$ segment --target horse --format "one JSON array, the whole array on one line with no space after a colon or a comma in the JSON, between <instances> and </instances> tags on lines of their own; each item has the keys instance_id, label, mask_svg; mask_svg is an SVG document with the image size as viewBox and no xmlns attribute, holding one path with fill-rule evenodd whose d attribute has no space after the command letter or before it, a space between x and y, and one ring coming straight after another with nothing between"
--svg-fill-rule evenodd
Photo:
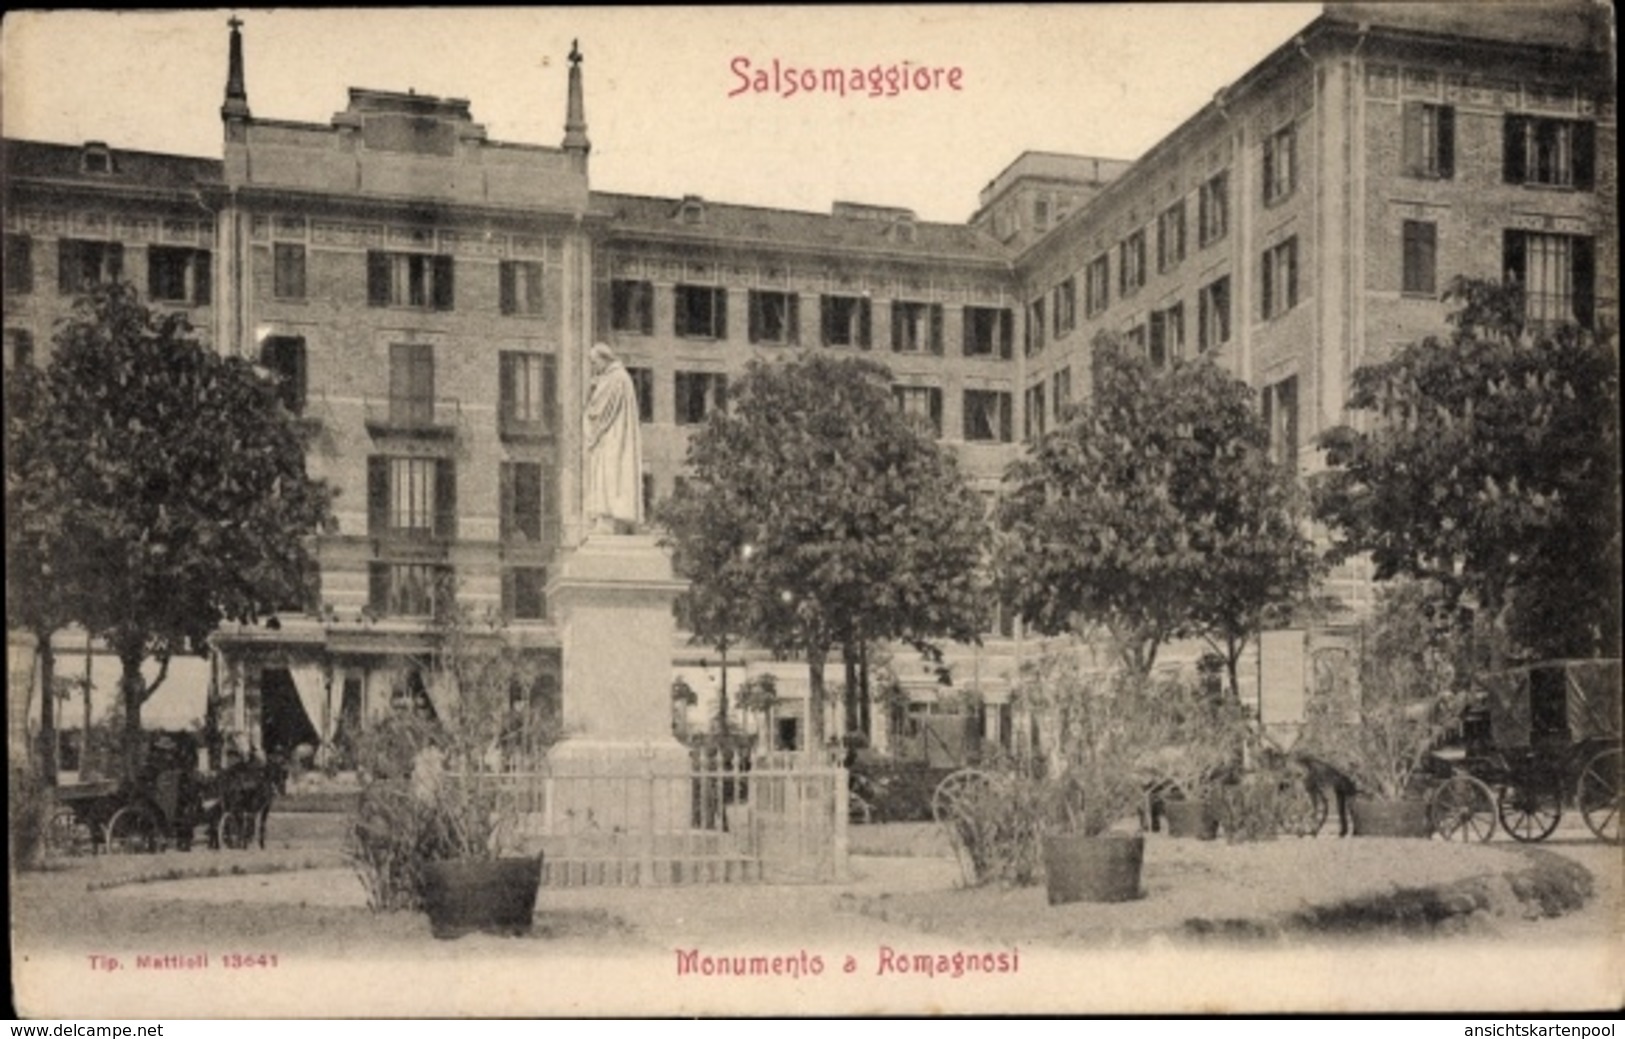
<instances>
[{"instance_id":1,"label":"horse","mask_svg":"<svg viewBox=\"0 0 1625 1039\"><path fill-rule=\"evenodd\" d=\"M217 779L217 800L210 814L209 847L248 847L257 833L259 848L264 849L266 825L271 807L277 795L286 793L287 768L278 756L267 759L240 760L228 766Z\"/></svg>"}]
</instances>

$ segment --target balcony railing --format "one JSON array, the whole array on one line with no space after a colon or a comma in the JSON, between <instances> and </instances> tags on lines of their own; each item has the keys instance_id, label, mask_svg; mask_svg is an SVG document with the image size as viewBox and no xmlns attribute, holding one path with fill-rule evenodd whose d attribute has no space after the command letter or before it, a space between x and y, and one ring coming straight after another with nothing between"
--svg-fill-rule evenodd
<instances>
[{"instance_id":1,"label":"balcony railing","mask_svg":"<svg viewBox=\"0 0 1625 1039\"><path fill-rule=\"evenodd\" d=\"M506 409L500 409L498 415L498 427L499 435L503 440L516 441L539 441L551 439L557 435L556 423L540 418L529 418L514 414Z\"/></svg>"},{"instance_id":2,"label":"balcony railing","mask_svg":"<svg viewBox=\"0 0 1625 1039\"><path fill-rule=\"evenodd\" d=\"M460 419L460 403L457 398L367 398L364 403L366 426L371 434L401 434L429 437L450 437L455 435Z\"/></svg>"}]
</instances>

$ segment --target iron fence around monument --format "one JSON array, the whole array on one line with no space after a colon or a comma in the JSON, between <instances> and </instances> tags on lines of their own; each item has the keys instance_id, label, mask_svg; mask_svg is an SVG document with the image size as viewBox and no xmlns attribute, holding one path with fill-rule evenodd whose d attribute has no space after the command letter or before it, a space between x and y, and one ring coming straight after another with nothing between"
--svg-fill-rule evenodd
<instances>
[{"instance_id":1,"label":"iron fence around monument","mask_svg":"<svg viewBox=\"0 0 1625 1039\"><path fill-rule=\"evenodd\" d=\"M690 771L678 772L634 766L619 772L567 775L546 771L504 773L502 777L523 817L521 831L528 849L543 852L543 884L550 887L833 882L847 876L848 774L840 765L795 754L697 759Z\"/></svg>"}]
</instances>

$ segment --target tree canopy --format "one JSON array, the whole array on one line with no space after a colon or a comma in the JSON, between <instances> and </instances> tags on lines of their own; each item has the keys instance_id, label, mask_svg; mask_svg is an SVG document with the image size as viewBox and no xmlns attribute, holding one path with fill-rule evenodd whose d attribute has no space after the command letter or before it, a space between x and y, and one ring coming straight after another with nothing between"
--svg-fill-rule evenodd
<instances>
[{"instance_id":1,"label":"tree canopy","mask_svg":"<svg viewBox=\"0 0 1625 1039\"><path fill-rule=\"evenodd\" d=\"M199 342L184 314L150 311L127 284L100 287L80 299L55 334L53 355L28 395L26 414L8 417L8 513L14 500L25 507L15 526L30 535L14 540L8 515L8 564L22 551L37 575L49 574L57 622L77 622L106 641L122 662L122 701L129 735L140 731L140 707L162 681L172 654L198 650L221 621L250 622L306 598L311 538L328 519L331 493L305 473L303 434L282 404L276 385L244 359L219 355ZM157 680L145 682L139 666L149 656L161 665ZM9 492L16 478L30 484L15 500Z\"/></svg>"},{"instance_id":2,"label":"tree canopy","mask_svg":"<svg viewBox=\"0 0 1625 1039\"><path fill-rule=\"evenodd\" d=\"M1129 669L1149 672L1160 647L1170 639L1206 635L1227 654L1234 691L1236 659L1270 606L1291 601L1307 590L1317 568L1311 544L1299 528L1293 473L1269 457L1268 435L1247 386L1204 358L1160 371L1105 336L1095 342L1094 393L1072 409L1064 423L1038 439L1007 473L1009 492L999 508L996 558L1002 594L1028 624L1045 635L1074 630L1080 622L1104 626Z\"/></svg>"},{"instance_id":3,"label":"tree canopy","mask_svg":"<svg viewBox=\"0 0 1625 1039\"><path fill-rule=\"evenodd\" d=\"M741 636L780 652L801 653L810 665L812 743L823 743L823 665L831 652L879 639L975 641L987 617L982 561L985 530L983 504L930 432L903 414L891 397L889 370L866 359L811 354L778 362L753 362L736 385L728 411L715 414L690 442L685 478L657 512L679 571L694 583L684 599L692 631L713 644Z\"/></svg>"},{"instance_id":4,"label":"tree canopy","mask_svg":"<svg viewBox=\"0 0 1625 1039\"><path fill-rule=\"evenodd\" d=\"M1348 404L1359 422L1330 429L1319 438L1330 468L1314 484L1315 512L1332 530L1336 559L1369 552L1378 580L1402 575L1435 580L1453 613L1465 604L1498 619L1522 656L1545 658L1618 653L1620 564L1618 364L1613 346L1572 325L1540 330L1526 328L1518 288L1458 278L1446 296L1458 304L1448 336L1429 336L1355 372Z\"/></svg>"}]
</instances>

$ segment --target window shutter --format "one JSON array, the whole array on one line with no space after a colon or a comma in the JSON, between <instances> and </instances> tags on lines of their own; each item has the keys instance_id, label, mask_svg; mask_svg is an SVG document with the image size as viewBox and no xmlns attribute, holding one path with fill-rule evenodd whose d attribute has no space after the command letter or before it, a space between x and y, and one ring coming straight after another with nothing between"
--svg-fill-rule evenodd
<instances>
[{"instance_id":1,"label":"window shutter","mask_svg":"<svg viewBox=\"0 0 1625 1039\"><path fill-rule=\"evenodd\" d=\"M1011 360L1013 353L1013 324L1011 311L1007 308L999 310L998 317L998 328L1000 357L1004 360Z\"/></svg>"},{"instance_id":2,"label":"window shutter","mask_svg":"<svg viewBox=\"0 0 1625 1039\"><path fill-rule=\"evenodd\" d=\"M594 322L593 341L608 341L614 328L614 281L599 281L594 283Z\"/></svg>"},{"instance_id":3,"label":"window shutter","mask_svg":"<svg viewBox=\"0 0 1625 1039\"><path fill-rule=\"evenodd\" d=\"M1273 315L1273 280L1274 256L1272 251L1266 251L1263 255L1261 276L1261 296L1262 316L1267 319Z\"/></svg>"},{"instance_id":4,"label":"window shutter","mask_svg":"<svg viewBox=\"0 0 1625 1039\"><path fill-rule=\"evenodd\" d=\"M1526 284L1526 240L1523 231L1507 230L1503 232L1503 279L1515 281L1521 288Z\"/></svg>"},{"instance_id":5,"label":"window shutter","mask_svg":"<svg viewBox=\"0 0 1625 1039\"><path fill-rule=\"evenodd\" d=\"M939 438L942 434L942 389L934 387L930 389L928 395L930 419L934 430Z\"/></svg>"},{"instance_id":6,"label":"window shutter","mask_svg":"<svg viewBox=\"0 0 1625 1039\"><path fill-rule=\"evenodd\" d=\"M1589 329L1594 328L1595 308L1595 257L1594 240L1589 237L1574 237L1572 241L1572 268L1575 320L1581 327Z\"/></svg>"},{"instance_id":7,"label":"window shutter","mask_svg":"<svg viewBox=\"0 0 1625 1039\"><path fill-rule=\"evenodd\" d=\"M514 519L514 462L502 462L499 466L499 538L505 542L513 536L515 526Z\"/></svg>"},{"instance_id":8,"label":"window shutter","mask_svg":"<svg viewBox=\"0 0 1625 1039\"><path fill-rule=\"evenodd\" d=\"M788 328L787 340L790 345L800 346L800 326L799 303L800 297L798 293L792 292L787 295L787 318Z\"/></svg>"},{"instance_id":9,"label":"window shutter","mask_svg":"<svg viewBox=\"0 0 1625 1039\"><path fill-rule=\"evenodd\" d=\"M367 255L368 299L369 306L388 306L391 297L390 258L388 254L371 250Z\"/></svg>"},{"instance_id":10,"label":"window shutter","mask_svg":"<svg viewBox=\"0 0 1625 1039\"><path fill-rule=\"evenodd\" d=\"M1275 175L1275 157L1276 139L1272 136L1264 140L1262 165L1263 181L1263 198L1266 203L1272 201L1277 190Z\"/></svg>"},{"instance_id":11,"label":"window shutter","mask_svg":"<svg viewBox=\"0 0 1625 1039\"><path fill-rule=\"evenodd\" d=\"M515 574L512 569L504 568L501 572L501 615L506 620L513 620L515 613Z\"/></svg>"},{"instance_id":12,"label":"window shutter","mask_svg":"<svg viewBox=\"0 0 1625 1039\"><path fill-rule=\"evenodd\" d=\"M832 323L832 307L829 298L825 296L820 296L820 328L821 344L826 347L830 346L832 341L831 327Z\"/></svg>"},{"instance_id":13,"label":"window shutter","mask_svg":"<svg viewBox=\"0 0 1625 1039\"><path fill-rule=\"evenodd\" d=\"M1508 115L1503 120L1503 180L1508 183L1521 184L1527 181L1526 160L1526 136L1527 118L1522 116Z\"/></svg>"},{"instance_id":14,"label":"window shutter","mask_svg":"<svg viewBox=\"0 0 1625 1039\"><path fill-rule=\"evenodd\" d=\"M368 456L368 534L379 537L389 529L390 490L389 458L382 456Z\"/></svg>"},{"instance_id":15,"label":"window shutter","mask_svg":"<svg viewBox=\"0 0 1625 1039\"><path fill-rule=\"evenodd\" d=\"M999 413L999 432L1001 442L1010 443L1013 439L1013 420L1011 402L1011 396L1007 393L1001 393L996 396L996 403Z\"/></svg>"},{"instance_id":16,"label":"window shutter","mask_svg":"<svg viewBox=\"0 0 1625 1039\"><path fill-rule=\"evenodd\" d=\"M637 310L640 327L643 334L652 336L654 329L654 290L652 284L648 282L640 282L635 292Z\"/></svg>"},{"instance_id":17,"label":"window shutter","mask_svg":"<svg viewBox=\"0 0 1625 1039\"><path fill-rule=\"evenodd\" d=\"M541 356L541 395L542 419L545 429L549 432L556 432L558 427L558 383L556 357L550 353Z\"/></svg>"},{"instance_id":18,"label":"window shutter","mask_svg":"<svg viewBox=\"0 0 1625 1039\"><path fill-rule=\"evenodd\" d=\"M204 250L199 250L193 253L193 264L195 284L194 303L201 305L209 305L212 301L212 267L211 252Z\"/></svg>"},{"instance_id":19,"label":"window shutter","mask_svg":"<svg viewBox=\"0 0 1625 1039\"><path fill-rule=\"evenodd\" d=\"M161 299L161 284L162 280L160 275L161 267L154 259L155 248L148 248L148 281L147 292L149 299Z\"/></svg>"},{"instance_id":20,"label":"window shutter","mask_svg":"<svg viewBox=\"0 0 1625 1039\"><path fill-rule=\"evenodd\" d=\"M867 298L859 300L859 347L864 350L869 350L871 346L872 325L871 316L871 301Z\"/></svg>"},{"instance_id":21,"label":"window shutter","mask_svg":"<svg viewBox=\"0 0 1625 1039\"><path fill-rule=\"evenodd\" d=\"M307 354L304 338L300 337L287 340L291 361L288 365L287 377L291 382L291 388L286 391L292 410L296 413L302 413L307 403L308 385Z\"/></svg>"},{"instance_id":22,"label":"window shutter","mask_svg":"<svg viewBox=\"0 0 1625 1039\"><path fill-rule=\"evenodd\" d=\"M456 505L457 499L455 462L450 459L437 459L435 465L435 487L436 509L435 534L438 538L453 539L457 534L457 522Z\"/></svg>"},{"instance_id":23,"label":"window shutter","mask_svg":"<svg viewBox=\"0 0 1625 1039\"><path fill-rule=\"evenodd\" d=\"M1287 270L1286 275L1286 292L1287 298L1283 309L1289 310L1297 305L1298 297L1298 276L1296 240L1294 239L1289 243L1286 253Z\"/></svg>"},{"instance_id":24,"label":"window shutter","mask_svg":"<svg viewBox=\"0 0 1625 1039\"><path fill-rule=\"evenodd\" d=\"M58 239L58 286L60 294L71 294L76 290L77 284L75 275L79 260L78 250L75 243L67 239Z\"/></svg>"},{"instance_id":25,"label":"window shutter","mask_svg":"<svg viewBox=\"0 0 1625 1039\"><path fill-rule=\"evenodd\" d=\"M1402 120L1402 168L1405 176L1420 176L1426 168L1426 161L1423 155L1423 122L1425 114L1425 106L1417 102L1408 102L1403 105Z\"/></svg>"},{"instance_id":26,"label":"window shutter","mask_svg":"<svg viewBox=\"0 0 1625 1039\"><path fill-rule=\"evenodd\" d=\"M728 291L724 288L719 287L713 290L714 308L714 323L713 330L714 338L718 340L726 340L728 336Z\"/></svg>"},{"instance_id":27,"label":"window shutter","mask_svg":"<svg viewBox=\"0 0 1625 1039\"><path fill-rule=\"evenodd\" d=\"M1594 123L1586 121L1573 123L1573 179L1574 187L1579 190L1590 191L1595 189L1595 178L1596 128Z\"/></svg>"},{"instance_id":28,"label":"window shutter","mask_svg":"<svg viewBox=\"0 0 1625 1039\"><path fill-rule=\"evenodd\" d=\"M1432 295L1436 290L1436 226L1432 223L1423 223L1419 226L1418 257L1420 281L1419 290Z\"/></svg>"},{"instance_id":29,"label":"window shutter","mask_svg":"<svg viewBox=\"0 0 1625 1039\"><path fill-rule=\"evenodd\" d=\"M942 304L932 304L930 308L930 322L931 352L936 355L941 356L944 350L944 318Z\"/></svg>"},{"instance_id":30,"label":"window shutter","mask_svg":"<svg viewBox=\"0 0 1625 1039\"><path fill-rule=\"evenodd\" d=\"M124 245L119 242L112 242L105 246L106 251L105 275L107 281L116 282L122 278Z\"/></svg>"},{"instance_id":31,"label":"window shutter","mask_svg":"<svg viewBox=\"0 0 1625 1039\"><path fill-rule=\"evenodd\" d=\"M511 421L514 413L514 405L516 398L514 363L514 355L503 351L499 356L499 396L498 400L499 422L504 423Z\"/></svg>"},{"instance_id":32,"label":"window shutter","mask_svg":"<svg viewBox=\"0 0 1625 1039\"><path fill-rule=\"evenodd\" d=\"M499 285L500 307L501 313L505 315L514 314L517 310L516 269L513 263L504 261L499 264Z\"/></svg>"},{"instance_id":33,"label":"window shutter","mask_svg":"<svg viewBox=\"0 0 1625 1039\"><path fill-rule=\"evenodd\" d=\"M1213 345L1210 329L1211 319L1210 313L1215 302L1212 286L1201 292L1198 297L1198 346L1200 350L1206 350Z\"/></svg>"},{"instance_id":34,"label":"window shutter","mask_svg":"<svg viewBox=\"0 0 1625 1039\"><path fill-rule=\"evenodd\" d=\"M762 337L762 313L763 299L759 292L753 290L748 292L748 315L747 326L748 342L754 344L759 342Z\"/></svg>"},{"instance_id":35,"label":"window shutter","mask_svg":"<svg viewBox=\"0 0 1625 1039\"><path fill-rule=\"evenodd\" d=\"M369 564L369 606L378 615L387 615L391 612L389 600L390 576L388 564L375 562Z\"/></svg>"},{"instance_id":36,"label":"window shutter","mask_svg":"<svg viewBox=\"0 0 1625 1039\"><path fill-rule=\"evenodd\" d=\"M1454 179L1455 130L1454 109L1451 105L1438 108L1438 174L1441 179Z\"/></svg>"},{"instance_id":37,"label":"window shutter","mask_svg":"<svg viewBox=\"0 0 1625 1039\"><path fill-rule=\"evenodd\" d=\"M726 374L718 374L711 377L714 388L714 407L720 411L726 409L728 398L728 380Z\"/></svg>"},{"instance_id":38,"label":"window shutter","mask_svg":"<svg viewBox=\"0 0 1625 1039\"><path fill-rule=\"evenodd\" d=\"M891 306L891 350L896 353L901 350L903 326L903 311L898 303L893 302Z\"/></svg>"},{"instance_id":39,"label":"window shutter","mask_svg":"<svg viewBox=\"0 0 1625 1039\"><path fill-rule=\"evenodd\" d=\"M454 306L454 258L446 255L435 255L433 259L433 307L438 310L452 310Z\"/></svg>"}]
</instances>

